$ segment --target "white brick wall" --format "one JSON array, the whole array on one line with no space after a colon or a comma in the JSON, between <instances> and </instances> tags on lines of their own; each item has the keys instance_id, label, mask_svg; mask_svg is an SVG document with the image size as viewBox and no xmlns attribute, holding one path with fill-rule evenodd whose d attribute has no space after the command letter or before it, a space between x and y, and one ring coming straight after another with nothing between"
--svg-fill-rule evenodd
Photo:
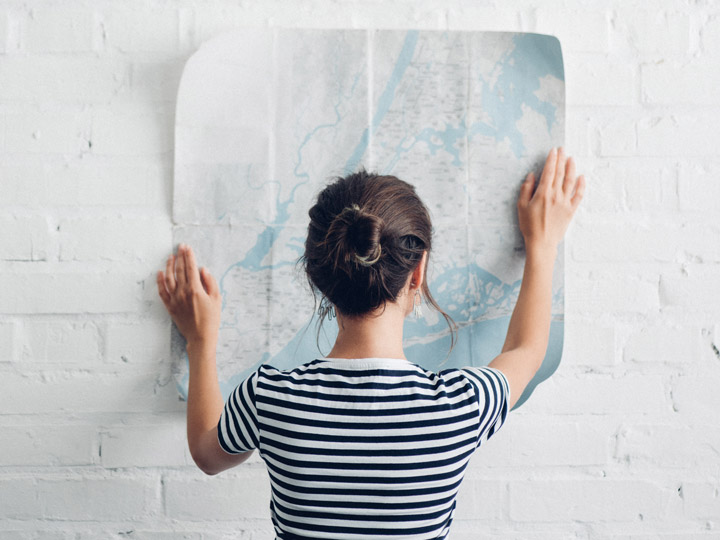
<instances>
[{"instance_id":1,"label":"white brick wall","mask_svg":"<svg viewBox=\"0 0 720 540\"><path fill-rule=\"evenodd\" d=\"M171 201L174 101L183 64L203 41L226 29L242 26L423 28L434 29L527 31L557 34L563 47L567 88L567 147L589 181L587 194L566 240L566 325L563 363L553 378L545 383L471 462L458 506L452 538L555 540L560 538L656 540L720 538L720 180L720 4L707 0L544 1L398 0L282 0L145 2L0 0L0 381L0 538L14 540L126 538L212 540L273 538L267 508L269 488L259 459L217 477L205 477L191 462L185 440L184 403L178 401L170 366L169 321L155 294L154 274L171 248Z\"/></svg>"}]
</instances>

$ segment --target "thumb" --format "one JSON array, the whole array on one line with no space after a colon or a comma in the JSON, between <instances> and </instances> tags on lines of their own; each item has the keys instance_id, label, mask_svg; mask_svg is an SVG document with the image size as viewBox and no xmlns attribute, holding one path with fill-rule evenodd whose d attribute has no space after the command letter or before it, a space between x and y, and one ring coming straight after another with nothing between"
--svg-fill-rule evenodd
<instances>
[{"instance_id":1,"label":"thumb","mask_svg":"<svg viewBox=\"0 0 720 540\"><path fill-rule=\"evenodd\" d=\"M202 267L200 271L200 276L204 287L208 294L211 296L219 295L219 287L216 280L208 270L206 267Z\"/></svg>"},{"instance_id":2,"label":"thumb","mask_svg":"<svg viewBox=\"0 0 720 540\"><path fill-rule=\"evenodd\" d=\"M532 194L533 189L535 182L535 177L534 172L530 172L523 183L521 187L519 196L518 200L518 204L526 204L530 201Z\"/></svg>"}]
</instances>

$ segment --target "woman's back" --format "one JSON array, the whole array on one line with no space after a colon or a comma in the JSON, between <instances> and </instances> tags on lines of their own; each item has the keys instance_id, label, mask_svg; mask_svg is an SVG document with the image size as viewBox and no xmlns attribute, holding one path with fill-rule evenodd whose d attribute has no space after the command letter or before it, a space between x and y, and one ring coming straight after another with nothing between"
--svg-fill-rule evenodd
<instances>
[{"instance_id":1,"label":"woman's back","mask_svg":"<svg viewBox=\"0 0 720 540\"><path fill-rule=\"evenodd\" d=\"M508 383L502 372L491 368L449 369L436 374L404 359L368 359L319 359L287 372L264 365L235 389L224 409L218 428L219 443L228 453L240 453L257 448L266 463L272 486L271 512L278 538L376 538L389 536L407 538L444 538L448 533L455 506L455 498L467 464L474 450L503 424L508 410Z\"/></svg>"}]
</instances>

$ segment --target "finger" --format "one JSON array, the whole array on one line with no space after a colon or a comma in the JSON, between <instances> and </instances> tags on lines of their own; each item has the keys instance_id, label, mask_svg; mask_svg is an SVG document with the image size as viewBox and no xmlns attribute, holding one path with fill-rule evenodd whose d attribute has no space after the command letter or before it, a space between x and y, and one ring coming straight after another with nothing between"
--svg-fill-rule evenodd
<instances>
[{"instance_id":1,"label":"finger","mask_svg":"<svg viewBox=\"0 0 720 540\"><path fill-rule=\"evenodd\" d=\"M518 200L518 204L521 205L529 203L532 195L532 191L534 184L535 179L534 172L530 172L527 176L521 187L519 196Z\"/></svg>"},{"instance_id":2,"label":"finger","mask_svg":"<svg viewBox=\"0 0 720 540\"><path fill-rule=\"evenodd\" d=\"M584 175L581 175L578 179L576 187L575 193L571 200L571 203L574 208L579 204L583 197L585 189L586 181Z\"/></svg>"},{"instance_id":3,"label":"finger","mask_svg":"<svg viewBox=\"0 0 720 540\"><path fill-rule=\"evenodd\" d=\"M205 287L209 295L214 296L220 295L220 291L219 286L216 280L212 275L207 268L203 267L201 271L201 276Z\"/></svg>"},{"instance_id":4,"label":"finger","mask_svg":"<svg viewBox=\"0 0 720 540\"><path fill-rule=\"evenodd\" d=\"M188 281L192 287L202 290L203 288L201 281L194 254L192 250L189 246L186 246L185 252L185 256L186 270Z\"/></svg>"},{"instance_id":5,"label":"finger","mask_svg":"<svg viewBox=\"0 0 720 540\"><path fill-rule=\"evenodd\" d=\"M187 279L185 269L184 245L180 244L178 247L178 251L175 268L176 273L177 287L183 287L187 283Z\"/></svg>"},{"instance_id":6,"label":"finger","mask_svg":"<svg viewBox=\"0 0 720 540\"><path fill-rule=\"evenodd\" d=\"M566 169L566 164L567 156L565 152L563 147L559 147L557 154L557 160L555 173L553 181L553 189L557 190L562 189L563 183L563 179L565 175Z\"/></svg>"},{"instance_id":7,"label":"finger","mask_svg":"<svg viewBox=\"0 0 720 540\"><path fill-rule=\"evenodd\" d=\"M174 255L171 254L168 259L166 265L165 280L165 284L166 290L170 293L174 292L176 287L176 283L174 275Z\"/></svg>"},{"instance_id":8,"label":"finger","mask_svg":"<svg viewBox=\"0 0 720 540\"><path fill-rule=\"evenodd\" d=\"M165 282L165 278L162 271L159 271L157 275L157 283L159 295L163 301L166 306L169 306L170 301L170 297L166 289Z\"/></svg>"},{"instance_id":9,"label":"finger","mask_svg":"<svg viewBox=\"0 0 720 540\"><path fill-rule=\"evenodd\" d=\"M536 191L545 192L551 188L555 172L557 160L557 151L554 146L550 151L546 160L538 187Z\"/></svg>"},{"instance_id":10,"label":"finger","mask_svg":"<svg viewBox=\"0 0 720 540\"><path fill-rule=\"evenodd\" d=\"M577 181L576 176L576 167L574 159L570 156L567 161L566 171L565 176L563 183L562 188L563 193L568 197L572 194L575 187Z\"/></svg>"}]
</instances>

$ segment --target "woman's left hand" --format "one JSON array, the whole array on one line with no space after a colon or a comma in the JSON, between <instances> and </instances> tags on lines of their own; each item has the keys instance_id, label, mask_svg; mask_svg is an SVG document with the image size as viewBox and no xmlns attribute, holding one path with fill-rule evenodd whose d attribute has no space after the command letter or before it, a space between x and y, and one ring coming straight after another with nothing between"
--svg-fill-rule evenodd
<instances>
[{"instance_id":1,"label":"woman's left hand","mask_svg":"<svg viewBox=\"0 0 720 540\"><path fill-rule=\"evenodd\" d=\"M157 275L158 291L176 326L190 344L216 345L219 331L222 300L218 283L205 267L198 271L193 252L189 246L180 243L177 256L171 255L167 261L166 272L159 271Z\"/></svg>"}]
</instances>

